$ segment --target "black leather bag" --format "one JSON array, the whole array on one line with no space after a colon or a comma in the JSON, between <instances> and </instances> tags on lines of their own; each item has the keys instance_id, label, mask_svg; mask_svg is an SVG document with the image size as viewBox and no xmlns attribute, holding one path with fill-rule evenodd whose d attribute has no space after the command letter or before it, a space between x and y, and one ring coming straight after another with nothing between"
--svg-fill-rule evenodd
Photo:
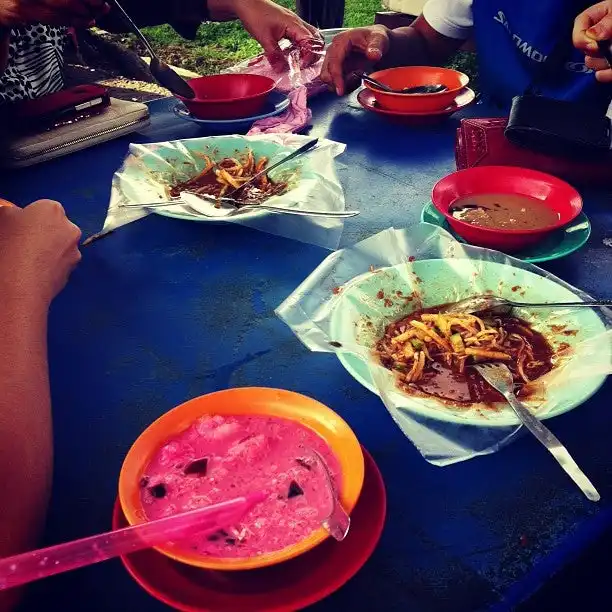
<instances>
[{"instance_id":1,"label":"black leather bag","mask_svg":"<svg viewBox=\"0 0 612 612\"><path fill-rule=\"evenodd\" d=\"M514 98L504 136L513 144L545 154L583 160L587 158L600 156L611 149L611 120L597 108L589 104L563 101L537 95L537 87L548 79L554 79L556 71L563 66L567 58L567 41L572 39L569 31L566 37L561 37L547 58L542 64L540 71L525 94Z\"/></svg>"},{"instance_id":2,"label":"black leather bag","mask_svg":"<svg viewBox=\"0 0 612 612\"><path fill-rule=\"evenodd\" d=\"M580 159L597 156L609 151L611 144L611 121L597 109L590 105L552 99L546 97L528 94L514 97L505 133L506 138L513 144L546 154Z\"/></svg>"}]
</instances>

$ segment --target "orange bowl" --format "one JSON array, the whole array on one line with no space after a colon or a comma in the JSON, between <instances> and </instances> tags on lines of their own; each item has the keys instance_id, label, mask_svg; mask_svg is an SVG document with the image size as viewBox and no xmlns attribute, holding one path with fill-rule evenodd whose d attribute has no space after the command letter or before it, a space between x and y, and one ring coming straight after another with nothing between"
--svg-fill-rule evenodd
<instances>
[{"instance_id":1,"label":"orange bowl","mask_svg":"<svg viewBox=\"0 0 612 612\"><path fill-rule=\"evenodd\" d=\"M200 417L207 414L224 415L256 414L283 418L295 421L312 430L324 439L339 461L341 474L340 497L343 507L350 514L357 502L362 488L364 476L364 461L361 447L355 435L345 421L329 408L313 399L293 392L278 389L253 387L229 389L198 397L184 403L166 413L149 426L139 437L128 452L121 469L119 480L119 500L128 523L132 525L144 522L147 518L140 497L139 482L154 455L167 439L182 432ZM322 527L303 540L281 550L249 558L225 558L205 557L190 551L181 551L158 546L157 551L176 561L201 568L217 570L245 570L259 568L283 562L306 552L321 543L329 536Z\"/></svg>"},{"instance_id":2,"label":"orange bowl","mask_svg":"<svg viewBox=\"0 0 612 612\"><path fill-rule=\"evenodd\" d=\"M440 111L451 105L461 90L466 87L469 82L469 77L465 74L451 69L425 66L408 66L383 70L369 74L372 78L394 89L399 89L416 86L442 84L449 88L442 92L430 94L406 94L385 92L364 81L364 85L372 92L380 107L387 110L408 113L422 113Z\"/></svg>"}]
</instances>

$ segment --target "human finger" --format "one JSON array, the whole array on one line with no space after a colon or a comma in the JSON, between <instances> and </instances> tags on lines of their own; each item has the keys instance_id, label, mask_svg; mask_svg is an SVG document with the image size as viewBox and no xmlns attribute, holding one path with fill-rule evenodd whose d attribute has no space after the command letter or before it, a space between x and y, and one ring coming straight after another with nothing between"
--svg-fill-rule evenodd
<instances>
[{"instance_id":1,"label":"human finger","mask_svg":"<svg viewBox=\"0 0 612 612\"><path fill-rule=\"evenodd\" d=\"M40 199L29 204L23 209L29 214L52 214L66 216L64 208L60 202L48 199Z\"/></svg>"},{"instance_id":2,"label":"human finger","mask_svg":"<svg viewBox=\"0 0 612 612\"><path fill-rule=\"evenodd\" d=\"M598 82L605 83L612 83L612 69L608 68L607 69L599 70L595 73L595 77Z\"/></svg>"},{"instance_id":3,"label":"human finger","mask_svg":"<svg viewBox=\"0 0 612 612\"><path fill-rule=\"evenodd\" d=\"M575 47L584 51L596 53L598 52L596 41L592 35L587 33L608 14L608 7L606 2L600 2L584 11L577 16L575 20L572 35L572 40Z\"/></svg>"},{"instance_id":4,"label":"human finger","mask_svg":"<svg viewBox=\"0 0 612 612\"><path fill-rule=\"evenodd\" d=\"M386 34L378 31L370 32L365 50L365 54L368 59L375 62L380 61L388 49L388 38Z\"/></svg>"},{"instance_id":5,"label":"human finger","mask_svg":"<svg viewBox=\"0 0 612 612\"><path fill-rule=\"evenodd\" d=\"M362 53L361 49L366 47L367 39L367 32L362 30L355 30L339 35L334 39L327 52L321 74L321 79L326 83L339 95L343 95L345 91L344 72L345 61L354 49Z\"/></svg>"},{"instance_id":6,"label":"human finger","mask_svg":"<svg viewBox=\"0 0 612 612\"><path fill-rule=\"evenodd\" d=\"M594 39L597 41L604 41L612 38L612 14L609 9L608 9L605 15L585 31L587 36Z\"/></svg>"},{"instance_id":7,"label":"human finger","mask_svg":"<svg viewBox=\"0 0 612 612\"><path fill-rule=\"evenodd\" d=\"M597 71L604 70L610 68L610 67L606 59L597 57L587 56L585 58L585 65L592 70Z\"/></svg>"}]
</instances>

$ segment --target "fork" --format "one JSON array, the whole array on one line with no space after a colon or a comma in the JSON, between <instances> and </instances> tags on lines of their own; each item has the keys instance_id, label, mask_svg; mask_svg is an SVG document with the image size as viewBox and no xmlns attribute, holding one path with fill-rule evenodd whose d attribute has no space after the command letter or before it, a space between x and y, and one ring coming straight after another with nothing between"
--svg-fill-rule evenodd
<instances>
[{"instance_id":1,"label":"fork","mask_svg":"<svg viewBox=\"0 0 612 612\"><path fill-rule=\"evenodd\" d=\"M518 400L514 392L514 384L512 374L506 365L500 364L477 364L473 366L489 385L502 394L510 405L521 422L552 455L589 500L594 501L600 501L600 495L588 478L582 471L573 459L567 450L551 431L540 422L525 405Z\"/></svg>"},{"instance_id":2,"label":"fork","mask_svg":"<svg viewBox=\"0 0 612 612\"><path fill-rule=\"evenodd\" d=\"M492 312L502 314L508 314L514 308L540 308L563 307L573 308L580 307L594 308L595 307L612 307L612 300L581 301L571 302L543 302L539 303L517 302L500 297L487 295L478 295L445 305L440 312L453 312L471 314L469 313Z\"/></svg>"}]
</instances>

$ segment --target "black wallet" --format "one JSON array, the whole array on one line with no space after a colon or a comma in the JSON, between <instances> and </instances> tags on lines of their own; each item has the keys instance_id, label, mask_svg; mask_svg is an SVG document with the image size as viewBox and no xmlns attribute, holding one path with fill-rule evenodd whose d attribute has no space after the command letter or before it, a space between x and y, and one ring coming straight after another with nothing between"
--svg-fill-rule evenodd
<instances>
[{"instance_id":1,"label":"black wallet","mask_svg":"<svg viewBox=\"0 0 612 612\"><path fill-rule=\"evenodd\" d=\"M609 152L611 147L611 120L589 104L563 101L536 95L527 94L514 97L505 133L506 138L513 144L550 155L581 159L598 156L605 152Z\"/></svg>"}]
</instances>

